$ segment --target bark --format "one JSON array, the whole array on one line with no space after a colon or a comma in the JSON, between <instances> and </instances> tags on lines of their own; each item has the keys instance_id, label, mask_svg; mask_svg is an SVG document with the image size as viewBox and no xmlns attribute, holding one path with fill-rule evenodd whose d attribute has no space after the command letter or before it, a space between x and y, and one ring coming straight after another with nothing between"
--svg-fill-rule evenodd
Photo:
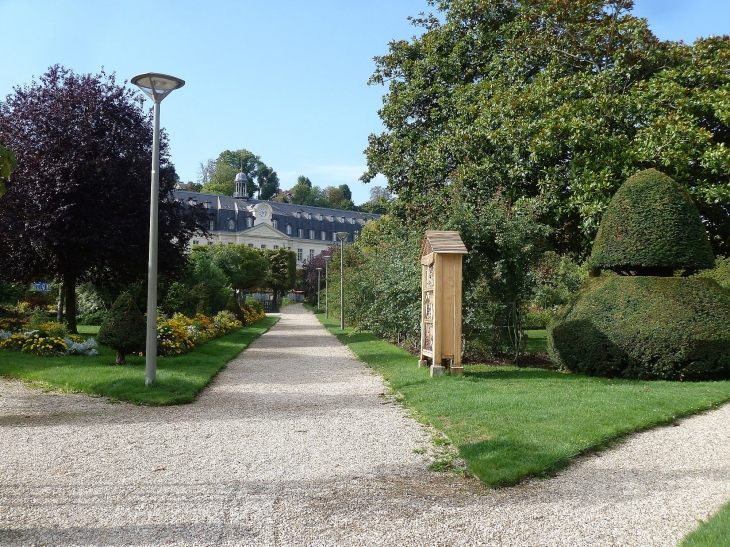
<instances>
[{"instance_id":1,"label":"bark","mask_svg":"<svg viewBox=\"0 0 730 547\"><path fill-rule=\"evenodd\" d=\"M64 284L66 291L66 309L67 329L70 334L77 334L76 313L76 276L64 276Z\"/></svg>"},{"instance_id":2,"label":"bark","mask_svg":"<svg viewBox=\"0 0 730 547\"><path fill-rule=\"evenodd\" d=\"M63 318L64 294L65 290L65 284L66 283L62 283L59 293L59 296L57 310L57 322L62 324Z\"/></svg>"},{"instance_id":3,"label":"bark","mask_svg":"<svg viewBox=\"0 0 730 547\"><path fill-rule=\"evenodd\" d=\"M116 359L116 364L119 365L126 365L126 358L125 353L119 350L117 350Z\"/></svg>"}]
</instances>

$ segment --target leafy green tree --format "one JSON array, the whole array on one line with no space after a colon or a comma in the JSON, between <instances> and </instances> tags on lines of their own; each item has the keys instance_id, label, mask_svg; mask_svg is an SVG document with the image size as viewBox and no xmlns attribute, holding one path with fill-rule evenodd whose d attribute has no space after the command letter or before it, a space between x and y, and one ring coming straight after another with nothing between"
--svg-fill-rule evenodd
<instances>
[{"instance_id":1,"label":"leafy green tree","mask_svg":"<svg viewBox=\"0 0 730 547\"><path fill-rule=\"evenodd\" d=\"M281 295L295 287L296 279L296 254L294 251L281 247L278 249L265 251L270 267L269 275L266 281L266 285L273 291L275 301L279 300Z\"/></svg>"},{"instance_id":2,"label":"leafy green tree","mask_svg":"<svg viewBox=\"0 0 730 547\"><path fill-rule=\"evenodd\" d=\"M312 183L310 179L304 175L300 175L297 180L297 185L304 185L309 187L310 188L312 187Z\"/></svg>"},{"instance_id":3,"label":"leafy green tree","mask_svg":"<svg viewBox=\"0 0 730 547\"><path fill-rule=\"evenodd\" d=\"M143 351L145 346L146 338L146 321L144 316L137 307L134 300L130 294L125 292L119 296L109 311L106 320L99 329L98 338L99 343L117 350L116 365L126 365L126 354Z\"/></svg>"},{"instance_id":4,"label":"leafy green tree","mask_svg":"<svg viewBox=\"0 0 730 547\"><path fill-rule=\"evenodd\" d=\"M276 194L279 187L279 181L278 176L274 170L261 161L260 157L245 149L235 150L236 151L226 150L221 152L215 161L210 160L205 164L201 164L200 173L200 181L202 185L202 192L207 193L225 195L232 195L235 188L234 178L238 172L243 172L247 177L248 181L247 190L252 197L258 190L260 199L268 199Z\"/></svg>"},{"instance_id":5,"label":"leafy green tree","mask_svg":"<svg viewBox=\"0 0 730 547\"><path fill-rule=\"evenodd\" d=\"M370 136L367 151L368 170L361 179L368 182L381 172L389 179L389 190L399 195L392 211L405 220L439 214L444 202L454 196L441 190L455 184L474 202L499 194L507 205L531 201L544 221L555 228L551 237L555 249L587 254L603 213L615 191L630 174L651 167L659 168L690 191L710 232L715 250L727 249L730 239L730 126L726 113L730 92L730 40L727 36L701 39L692 45L660 41L651 33L645 20L632 16L632 0L526 0L522 2L494 0L436 0L441 17L423 16L412 21L425 31L410 41L391 41L389 53L376 59L376 68L370 83L389 85L380 114L386 131Z\"/></svg>"},{"instance_id":6,"label":"leafy green tree","mask_svg":"<svg viewBox=\"0 0 730 547\"><path fill-rule=\"evenodd\" d=\"M250 248L246 245L240 244L207 247L200 248L203 252L208 251L211 255L213 264L219 268L226 277L229 285L234 289L238 291L248 292L261 286L262 280L267 277L269 269L269 262L264 254L260 249Z\"/></svg>"}]
</instances>

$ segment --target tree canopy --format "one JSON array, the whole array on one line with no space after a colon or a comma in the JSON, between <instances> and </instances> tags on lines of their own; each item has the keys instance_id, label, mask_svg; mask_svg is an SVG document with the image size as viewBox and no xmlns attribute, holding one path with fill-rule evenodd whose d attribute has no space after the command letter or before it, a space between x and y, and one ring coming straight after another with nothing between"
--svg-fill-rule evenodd
<instances>
[{"instance_id":1,"label":"tree canopy","mask_svg":"<svg viewBox=\"0 0 730 547\"><path fill-rule=\"evenodd\" d=\"M0 202L0 276L6 279L28 281L34 278L63 278L68 292L66 302L75 302L73 291L77 280L129 282L143 278L147 269L149 214L149 184L152 149L152 115L143 109L143 100L139 94L116 84L114 74L80 75L57 65L31 84L16 88L0 105L0 140L15 151L17 167ZM163 130L160 147L159 268L161 274L179 271L185 263L185 248L195 231L204 230L205 211L185 206L172 199L172 188L177 177L169 159L167 140ZM75 330L75 308L68 306L69 330Z\"/></svg>"},{"instance_id":2,"label":"tree canopy","mask_svg":"<svg viewBox=\"0 0 730 547\"><path fill-rule=\"evenodd\" d=\"M398 195L393 212L402 218L437 217L442 205L458 196L475 203L500 195L507 206L529 201L541 211L541 219L555 228L551 238L556 248L587 254L605 208L622 182L637 171L653 167L661 169L688 190L699 209L716 250L727 252L730 241L730 108L730 37L701 38L692 45L657 40L643 19L632 16L632 0L431 0L441 16L423 15L412 21L425 32L411 40L391 41L388 54L376 58L376 69L369 83L389 86L380 115L386 131L370 137L366 152L368 169L361 179L367 183L380 173L387 177L390 191Z\"/></svg>"},{"instance_id":3,"label":"tree canopy","mask_svg":"<svg viewBox=\"0 0 730 547\"><path fill-rule=\"evenodd\" d=\"M279 186L279 179L275 170L261 161L260 157L245 149L235 150L236 151L226 150L221 152L216 160L208 160L205 164L201 164L199 181L202 185L202 192L211 194L232 195L235 189L234 178L239 171L244 173L248 180L247 188L250 196L259 191L259 199L268 200L277 193Z\"/></svg>"}]
</instances>

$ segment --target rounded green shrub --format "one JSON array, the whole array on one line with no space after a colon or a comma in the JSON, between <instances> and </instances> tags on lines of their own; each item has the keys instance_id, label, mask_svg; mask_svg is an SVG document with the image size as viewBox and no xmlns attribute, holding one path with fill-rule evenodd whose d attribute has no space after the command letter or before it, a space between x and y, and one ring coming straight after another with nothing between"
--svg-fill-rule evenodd
<instances>
[{"instance_id":1,"label":"rounded green shrub","mask_svg":"<svg viewBox=\"0 0 730 547\"><path fill-rule=\"evenodd\" d=\"M589 279L564 308L560 310L547 329L548 351L553 361L569 371L598 376L641 379L689 380L730 379L730 294L713 280L694 277L611 276Z\"/></svg>"},{"instance_id":2,"label":"rounded green shrub","mask_svg":"<svg viewBox=\"0 0 730 547\"><path fill-rule=\"evenodd\" d=\"M123 292L116 300L107 315L106 321L102 323L97 338L98 342L117 351L116 364L121 365L126 364L126 354L144 350L146 339L146 321L144 316L137 307L135 301L129 293Z\"/></svg>"},{"instance_id":3,"label":"rounded green shrub","mask_svg":"<svg viewBox=\"0 0 730 547\"><path fill-rule=\"evenodd\" d=\"M607 269L622 273L634 272L640 275L670 275L673 269L699 270L714 267L714 256L698 211L685 190L670 177L654 169L649 169L631 176L617 191L605 212L594 244L590 264L592 268Z\"/></svg>"}]
</instances>

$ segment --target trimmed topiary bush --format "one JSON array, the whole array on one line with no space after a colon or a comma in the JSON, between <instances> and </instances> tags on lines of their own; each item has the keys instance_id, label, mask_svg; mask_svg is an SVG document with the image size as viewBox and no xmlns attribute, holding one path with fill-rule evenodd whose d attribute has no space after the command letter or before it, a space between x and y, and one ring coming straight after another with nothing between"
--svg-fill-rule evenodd
<instances>
[{"instance_id":1,"label":"trimmed topiary bush","mask_svg":"<svg viewBox=\"0 0 730 547\"><path fill-rule=\"evenodd\" d=\"M126 354L134 352L140 352L144 350L146 339L146 321L144 316L137 307L135 301L129 293L123 292L117 299L109 311L106 320L101 326L97 338L99 343L117 350L116 364L121 365L126 364Z\"/></svg>"},{"instance_id":2,"label":"trimmed topiary bush","mask_svg":"<svg viewBox=\"0 0 730 547\"><path fill-rule=\"evenodd\" d=\"M548 327L548 351L553 361L568 370L589 375L641 379L688 380L730 379L730 294L713 280L696 277L667 277L613 276L589 279Z\"/></svg>"},{"instance_id":3,"label":"trimmed topiary bush","mask_svg":"<svg viewBox=\"0 0 730 547\"><path fill-rule=\"evenodd\" d=\"M700 219L699 213L686 191L670 177L654 169L649 169L633 175L619 188L605 212L594 244L590 264L592 268L608 269L621 273L632 273L640 275L671 275L674 269L698 270L714 267L714 258L707 234Z\"/></svg>"}]
</instances>

